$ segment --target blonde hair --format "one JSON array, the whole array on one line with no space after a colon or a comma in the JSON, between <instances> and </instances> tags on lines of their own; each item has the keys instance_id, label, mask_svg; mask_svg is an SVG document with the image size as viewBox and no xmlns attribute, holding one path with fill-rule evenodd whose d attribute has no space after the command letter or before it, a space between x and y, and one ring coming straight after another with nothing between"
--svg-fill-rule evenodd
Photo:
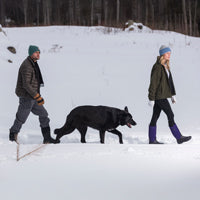
<instances>
[{"instance_id":1,"label":"blonde hair","mask_svg":"<svg viewBox=\"0 0 200 200\"><path fill-rule=\"evenodd\" d=\"M165 60L163 56L160 56L160 63L164 66L169 70L170 70L169 60Z\"/></svg>"}]
</instances>

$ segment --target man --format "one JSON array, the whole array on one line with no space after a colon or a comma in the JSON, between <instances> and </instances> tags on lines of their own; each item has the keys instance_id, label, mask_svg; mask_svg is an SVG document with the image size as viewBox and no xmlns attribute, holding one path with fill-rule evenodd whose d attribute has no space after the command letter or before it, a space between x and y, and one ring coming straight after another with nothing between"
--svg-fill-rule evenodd
<instances>
[{"instance_id":1,"label":"man","mask_svg":"<svg viewBox=\"0 0 200 200\"><path fill-rule=\"evenodd\" d=\"M41 72L39 66L37 62L40 58L40 51L38 47L30 45L28 51L29 55L24 61L21 65L18 73L18 77L16 89L16 94L19 98L19 103L18 110L16 114L16 118L13 125L10 129L9 140L17 142L17 136L22 126L25 122L31 112L36 115L39 116L39 120L42 133L43 137L43 143L57 143L52 137L51 139L50 131L48 114L46 110L43 105L44 101L40 94L40 87L44 85Z\"/></svg>"}]
</instances>

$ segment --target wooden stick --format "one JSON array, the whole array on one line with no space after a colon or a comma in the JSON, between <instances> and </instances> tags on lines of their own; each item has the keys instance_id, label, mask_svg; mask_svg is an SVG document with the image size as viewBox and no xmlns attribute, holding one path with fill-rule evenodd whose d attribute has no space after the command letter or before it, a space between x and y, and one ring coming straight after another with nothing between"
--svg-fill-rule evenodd
<instances>
[{"instance_id":1,"label":"wooden stick","mask_svg":"<svg viewBox=\"0 0 200 200\"><path fill-rule=\"evenodd\" d=\"M17 135L15 139L15 140L17 144L17 152L16 159L18 162L19 156L19 145L20 145L17 139Z\"/></svg>"},{"instance_id":2,"label":"wooden stick","mask_svg":"<svg viewBox=\"0 0 200 200\"><path fill-rule=\"evenodd\" d=\"M39 150L47 145L48 144L44 144L38 145L40 146L35 149L27 153L20 157L19 154L19 149L20 145L17 141L17 159L16 160L18 161L27 156Z\"/></svg>"}]
</instances>

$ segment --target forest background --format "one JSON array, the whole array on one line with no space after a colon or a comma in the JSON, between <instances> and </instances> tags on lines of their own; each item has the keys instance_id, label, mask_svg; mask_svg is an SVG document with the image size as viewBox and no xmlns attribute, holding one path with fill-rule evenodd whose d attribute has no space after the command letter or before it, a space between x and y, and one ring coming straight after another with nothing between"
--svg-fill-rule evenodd
<instances>
[{"instance_id":1,"label":"forest background","mask_svg":"<svg viewBox=\"0 0 200 200\"><path fill-rule=\"evenodd\" d=\"M124 28L125 24L128 20L132 20L135 22L140 22L154 30L167 30L182 33L193 36L200 36L200 0L13 0L0 0L0 24L7 27L18 26L37 26L60 25L96 26L104 26Z\"/></svg>"}]
</instances>

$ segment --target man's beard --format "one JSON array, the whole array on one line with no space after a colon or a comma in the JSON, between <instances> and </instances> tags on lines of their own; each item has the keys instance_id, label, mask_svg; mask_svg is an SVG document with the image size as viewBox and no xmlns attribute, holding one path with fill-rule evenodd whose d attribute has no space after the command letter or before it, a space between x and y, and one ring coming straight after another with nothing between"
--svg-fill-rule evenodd
<instances>
[{"instance_id":1,"label":"man's beard","mask_svg":"<svg viewBox=\"0 0 200 200\"><path fill-rule=\"evenodd\" d=\"M35 63L38 59L39 60L38 58L34 57L32 57L32 59Z\"/></svg>"}]
</instances>

